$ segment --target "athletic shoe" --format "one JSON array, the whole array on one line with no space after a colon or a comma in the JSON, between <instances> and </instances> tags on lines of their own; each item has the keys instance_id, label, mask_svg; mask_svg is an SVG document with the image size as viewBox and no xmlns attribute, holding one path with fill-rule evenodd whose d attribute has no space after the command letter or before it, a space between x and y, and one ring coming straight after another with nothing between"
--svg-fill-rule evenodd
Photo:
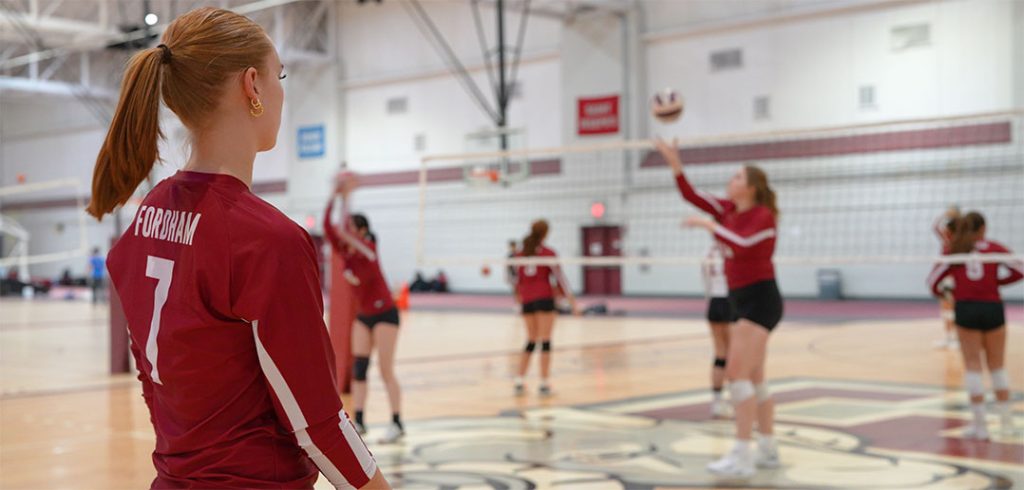
<instances>
[{"instance_id":1,"label":"athletic shoe","mask_svg":"<svg viewBox=\"0 0 1024 490\"><path fill-rule=\"evenodd\" d=\"M983 441L989 441L990 436L986 425L978 425L973 423L964 429L963 434L965 438Z\"/></svg>"},{"instance_id":2,"label":"athletic shoe","mask_svg":"<svg viewBox=\"0 0 1024 490\"><path fill-rule=\"evenodd\" d=\"M361 435L361 436L365 436L367 432L367 430L364 424L356 422L352 422L357 431L357 433Z\"/></svg>"},{"instance_id":3,"label":"athletic shoe","mask_svg":"<svg viewBox=\"0 0 1024 490\"><path fill-rule=\"evenodd\" d=\"M545 383L539 386L538 393L541 397L548 397L552 395L552 391L550 385L549 385Z\"/></svg>"},{"instance_id":4,"label":"athletic shoe","mask_svg":"<svg viewBox=\"0 0 1024 490\"><path fill-rule=\"evenodd\" d=\"M712 418L722 419L731 418L733 417L733 409L730 403L724 400L718 400L711 403L710 410Z\"/></svg>"},{"instance_id":5,"label":"athletic shoe","mask_svg":"<svg viewBox=\"0 0 1024 490\"><path fill-rule=\"evenodd\" d=\"M755 463L758 468L765 469L778 469L781 465L779 458L777 443L773 442L769 443L763 439L758 442L757 447L758 447L755 459Z\"/></svg>"},{"instance_id":6,"label":"athletic shoe","mask_svg":"<svg viewBox=\"0 0 1024 490\"><path fill-rule=\"evenodd\" d=\"M525 388L523 383L514 383L514 390L515 396L521 396L525 395Z\"/></svg>"},{"instance_id":7,"label":"athletic shoe","mask_svg":"<svg viewBox=\"0 0 1024 490\"><path fill-rule=\"evenodd\" d=\"M716 475L720 476L745 479L753 476L756 472L755 464L749 450L746 451L742 450L734 449L720 459L707 465L707 470Z\"/></svg>"},{"instance_id":8,"label":"athletic shoe","mask_svg":"<svg viewBox=\"0 0 1024 490\"><path fill-rule=\"evenodd\" d=\"M402 438L404 437L405 433L403 428L397 424L392 423L389 427L384 437L380 439L380 443L385 444L389 444L398 442Z\"/></svg>"}]
</instances>

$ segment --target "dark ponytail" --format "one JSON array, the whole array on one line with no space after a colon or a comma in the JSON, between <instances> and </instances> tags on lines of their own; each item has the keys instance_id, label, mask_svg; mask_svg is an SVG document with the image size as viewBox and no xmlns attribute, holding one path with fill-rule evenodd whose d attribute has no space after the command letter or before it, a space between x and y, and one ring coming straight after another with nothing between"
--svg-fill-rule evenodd
<instances>
[{"instance_id":1,"label":"dark ponytail","mask_svg":"<svg viewBox=\"0 0 1024 490\"><path fill-rule=\"evenodd\" d=\"M985 225L985 219L979 212L972 211L954 220L954 224L952 234L950 240L950 252L954 254L962 254L969 253L974 250L975 244L980 238L980 231Z\"/></svg>"},{"instance_id":2,"label":"dark ponytail","mask_svg":"<svg viewBox=\"0 0 1024 490\"><path fill-rule=\"evenodd\" d=\"M755 202L768 208L774 216L778 217L779 211L776 202L776 194L769 184L767 174L757 166L748 165L744 167L748 185L755 188Z\"/></svg>"},{"instance_id":3,"label":"dark ponytail","mask_svg":"<svg viewBox=\"0 0 1024 490\"><path fill-rule=\"evenodd\" d=\"M536 255L537 250L547 235L549 228L547 221L543 220L538 220L532 223L530 233L523 241L523 252L524 256L532 256Z\"/></svg>"},{"instance_id":4,"label":"dark ponytail","mask_svg":"<svg viewBox=\"0 0 1024 490\"><path fill-rule=\"evenodd\" d=\"M98 219L129 199L137 187L149 174L159 156L158 139L163 137L159 127L159 115L163 48L150 48L134 55L129 62L122 83L120 98L110 128L96 161L92 184L92 196L86 212Z\"/></svg>"},{"instance_id":5,"label":"dark ponytail","mask_svg":"<svg viewBox=\"0 0 1024 490\"><path fill-rule=\"evenodd\" d=\"M361 214L352 214L351 217L354 226L356 230L366 229L366 238L372 242L376 244L376 236L372 233L368 219L365 215Z\"/></svg>"}]
</instances>

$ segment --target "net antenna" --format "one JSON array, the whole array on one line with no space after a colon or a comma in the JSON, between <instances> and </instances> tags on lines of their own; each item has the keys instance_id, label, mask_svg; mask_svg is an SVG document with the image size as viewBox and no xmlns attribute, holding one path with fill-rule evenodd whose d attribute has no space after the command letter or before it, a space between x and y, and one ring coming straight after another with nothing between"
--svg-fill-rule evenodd
<instances>
[{"instance_id":1,"label":"net antenna","mask_svg":"<svg viewBox=\"0 0 1024 490\"><path fill-rule=\"evenodd\" d=\"M0 187L0 234L5 242L0 257L0 268L6 269L15 268L19 281L26 284L30 283L31 278L30 269L31 265L67 261L86 256L88 252L88 241L84 200L81 182L76 179L62 179L42 182ZM17 217L19 213L36 203L58 198L72 193L75 201L78 240L76 245L68 249L33 255L30 249L32 234ZM26 285L21 293L28 298L33 294L32 286Z\"/></svg>"}]
</instances>

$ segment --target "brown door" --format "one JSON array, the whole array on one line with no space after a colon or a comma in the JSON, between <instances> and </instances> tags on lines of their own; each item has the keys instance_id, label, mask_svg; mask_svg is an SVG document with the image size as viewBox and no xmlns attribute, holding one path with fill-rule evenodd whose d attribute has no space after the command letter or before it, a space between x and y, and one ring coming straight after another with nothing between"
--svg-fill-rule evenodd
<instances>
[{"instance_id":1,"label":"brown door","mask_svg":"<svg viewBox=\"0 0 1024 490\"><path fill-rule=\"evenodd\" d=\"M609 225L582 227L583 252L585 257L614 257L621 256L621 227ZM617 266L588 266L583 266L584 286L584 294L591 295L621 295L621 268Z\"/></svg>"}]
</instances>

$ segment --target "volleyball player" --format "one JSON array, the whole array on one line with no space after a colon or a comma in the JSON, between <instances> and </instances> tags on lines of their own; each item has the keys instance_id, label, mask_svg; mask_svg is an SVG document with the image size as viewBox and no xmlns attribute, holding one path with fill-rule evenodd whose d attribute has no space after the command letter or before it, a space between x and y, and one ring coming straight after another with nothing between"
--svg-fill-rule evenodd
<instances>
[{"instance_id":1,"label":"volleyball player","mask_svg":"<svg viewBox=\"0 0 1024 490\"><path fill-rule=\"evenodd\" d=\"M549 396L551 392L550 382L551 346L551 337L557 312L555 303L556 293L552 285L552 279L556 280L561 291L568 300L575 315L578 311L575 298L564 274L558 265L519 265L516 274L516 289L522 308L522 313L527 333L527 342L521 355L518 373L514 381L514 390L517 395L525 394L524 379L528 370L532 354L539 345L541 351L540 360L541 381L538 391L541 396ZM557 257L556 252L543 244L549 230L548 223L542 219L532 223L530 234L524 238L521 250L517 253L516 257Z\"/></svg>"},{"instance_id":2,"label":"volleyball player","mask_svg":"<svg viewBox=\"0 0 1024 490\"><path fill-rule=\"evenodd\" d=\"M1004 308L999 291L1000 287L1024 279L1024 266L1019 262L982 262L973 258L962 264L938 264L929 276L929 288L937 297L942 295L941 283L948 276L954 277L955 320L965 366L964 382L970 399L973 417L972 422L966 431L968 437L985 440L989 438L984 403L984 383L982 373L982 356L989 372L1003 431L1012 432L1013 421L1009 396L1009 380L1004 365L1007 330L1005 324ZM986 227L984 218L979 212L971 212L955 220L955 227L949 243L949 252L953 254L1009 254L1009 250L1000 243L986 239ZM1000 278L999 273L1001 264L1008 269L1008 274Z\"/></svg>"},{"instance_id":3,"label":"volleyball player","mask_svg":"<svg viewBox=\"0 0 1024 490\"><path fill-rule=\"evenodd\" d=\"M320 470L336 488L390 488L344 412L334 381L334 360L324 321L317 260L313 242L301 227L250 191L255 154L275 147L283 100L283 67L269 37L260 26L235 12L202 7L180 16L167 27L159 46L136 53L127 65L117 109L95 165L89 214L99 218L126 202L157 161L161 98L191 133L191 153L184 170L156 185L144 199L125 232L107 256L110 278L122 301L144 397L156 435L153 488L312 488Z\"/></svg>"},{"instance_id":4,"label":"volleyball player","mask_svg":"<svg viewBox=\"0 0 1024 490\"><path fill-rule=\"evenodd\" d=\"M344 277L352 283L357 301L357 317L352 334L352 350L354 358L352 391L356 427L361 433L365 433L364 411L368 393L367 378L371 354L375 346L379 356L379 367L392 411L392 421L382 442L394 442L404 436L404 429L401 419L401 391L394 369L394 365L400 319L389 288L381 270L375 235L371 231L368 219L362 214L349 215L348 198L358 185L355 175L344 173L339 176L335 193L329 200L324 216L324 230L333 248L344 257L345 265ZM331 220L334 203L339 195L341 200L342 221L340 226L332 225Z\"/></svg>"},{"instance_id":5,"label":"volleyball player","mask_svg":"<svg viewBox=\"0 0 1024 490\"><path fill-rule=\"evenodd\" d=\"M726 418L732 415L731 405L723 399L723 389L729 340L729 325L737 320L734 310L728 298L728 289L722 268L723 264L721 245L716 242L712 246L706 259L702 266L702 272L708 304L706 317L708 321L713 343L714 360L711 375L712 396L711 415L716 418Z\"/></svg>"},{"instance_id":6,"label":"volleyball player","mask_svg":"<svg viewBox=\"0 0 1024 490\"><path fill-rule=\"evenodd\" d=\"M940 289L943 293L938 299L940 307L940 314L944 324L945 332L945 337L934 344L937 349L959 349L959 342L957 336L957 331L954 324L954 300L952 296L953 282L952 277L947 276L940 285ZM948 254L950 240L957 220L960 216L959 208L953 205L933 223L933 230L940 241L942 254Z\"/></svg>"},{"instance_id":7,"label":"volleyball player","mask_svg":"<svg viewBox=\"0 0 1024 490\"><path fill-rule=\"evenodd\" d=\"M687 226L703 228L709 231L723 248L725 271L730 300L739 320L730 327L726 373L735 414L736 440L733 449L720 459L708 465L708 470L719 475L743 478L753 476L757 467L772 468L779 466L777 445L773 436L774 404L764 383L767 346L770 334L782 318L783 301L776 283L772 258L775 249L777 211L774 192L769 185L766 174L755 166L744 166L731 179L727 187L728 199L720 199L692 188L685 176L677 145L670 145L660 139L655 142L659 151L674 173L679 190L687 201L708 213L713 219L692 216L686 220ZM755 455L750 446L755 419L760 435Z\"/></svg>"}]
</instances>

